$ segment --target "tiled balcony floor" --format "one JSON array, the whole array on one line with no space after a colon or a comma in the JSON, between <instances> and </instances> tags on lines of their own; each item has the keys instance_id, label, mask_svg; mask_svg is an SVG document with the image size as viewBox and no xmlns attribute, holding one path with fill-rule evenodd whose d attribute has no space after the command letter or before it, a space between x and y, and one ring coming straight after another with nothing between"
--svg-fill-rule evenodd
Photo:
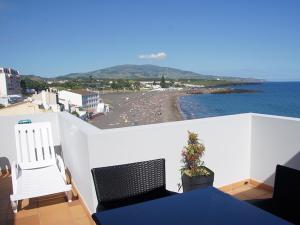
<instances>
[{"instance_id":1,"label":"tiled balcony floor","mask_svg":"<svg viewBox=\"0 0 300 225\"><path fill-rule=\"evenodd\" d=\"M19 210L17 214L13 213L10 206L9 197L12 189L10 176L5 174L0 176L0 225L72 225L89 225L94 224L89 216L84 209L79 200L75 200L71 203L67 203L64 195L62 194L55 195L38 198L27 200L23 200L19 205ZM271 192L263 189L257 188L250 184L241 186L225 192L237 198L242 200L260 198L268 198L272 196Z\"/></svg>"},{"instance_id":2,"label":"tiled balcony floor","mask_svg":"<svg viewBox=\"0 0 300 225\"><path fill-rule=\"evenodd\" d=\"M255 186L248 183L244 185L233 189L229 191L223 191L231 195L236 198L241 200L258 199L271 198L272 196L272 192L268 190L260 188L255 187Z\"/></svg>"},{"instance_id":3,"label":"tiled balcony floor","mask_svg":"<svg viewBox=\"0 0 300 225\"><path fill-rule=\"evenodd\" d=\"M9 175L3 174L0 178L0 225L89 225L94 224L90 216L86 212L80 202L80 201L75 199L70 203L67 202L64 194L59 194L26 200L20 201L18 208L18 213L14 214L12 210L10 205L9 196L12 191L11 183L11 179Z\"/></svg>"}]
</instances>

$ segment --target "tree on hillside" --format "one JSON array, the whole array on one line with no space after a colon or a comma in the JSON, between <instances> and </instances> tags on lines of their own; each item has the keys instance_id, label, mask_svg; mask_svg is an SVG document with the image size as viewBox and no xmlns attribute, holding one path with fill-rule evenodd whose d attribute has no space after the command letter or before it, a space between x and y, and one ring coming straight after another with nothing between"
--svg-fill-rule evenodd
<instances>
[{"instance_id":1,"label":"tree on hillside","mask_svg":"<svg viewBox=\"0 0 300 225\"><path fill-rule=\"evenodd\" d=\"M125 89L131 89L131 84L129 80L125 79L117 79L119 80L114 80L111 85L111 88L114 89L118 90Z\"/></svg>"},{"instance_id":2,"label":"tree on hillside","mask_svg":"<svg viewBox=\"0 0 300 225\"><path fill-rule=\"evenodd\" d=\"M135 90L140 90L141 85L140 81L135 81L133 84Z\"/></svg>"},{"instance_id":3,"label":"tree on hillside","mask_svg":"<svg viewBox=\"0 0 300 225\"><path fill-rule=\"evenodd\" d=\"M26 89L34 89L39 92L39 91L48 89L49 87L49 86L46 82L42 81L39 81L35 80L25 77L21 79L20 84L23 93L26 93Z\"/></svg>"},{"instance_id":4,"label":"tree on hillside","mask_svg":"<svg viewBox=\"0 0 300 225\"><path fill-rule=\"evenodd\" d=\"M21 79L20 84L21 88L23 93L25 93L26 89L27 88L26 83L24 79Z\"/></svg>"},{"instance_id":5,"label":"tree on hillside","mask_svg":"<svg viewBox=\"0 0 300 225\"><path fill-rule=\"evenodd\" d=\"M111 84L111 88L113 89L117 89L117 85L115 81L114 80Z\"/></svg>"},{"instance_id":6,"label":"tree on hillside","mask_svg":"<svg viewBox=\"0 0 300 225\"><path fill-rule=\"evenodd\" d=\"M69 80L71 81L67 81L63 83L55 82L50 85L52 87L61 87L67 89L81 89L82 87L82 83L80 81L76 80Z\"/></svg>"},{"instance_id":7,"label":"tree on hillside","mask_svg":"<svg viewBox=\"0 0 300 225\"><path fill-rule=\"evenodd\" d=\"M170 83L169 84L171 87L174 86L175 82L174 80L170 80Z\"/></svg>"},{"instance_id":8,"label":"tree on hillside","mask_svg":"<svg viewBox=\"0 0 300 225\"><path fill-rule=\"evenodd\" d=\"M94 77L91 75L90 75L88 80L89 80L90 83L92 83L96 82L96 78L95 80Z\"/></svg>"},{"instance_id":9,"label":"tree on hillside","mask_svg":"<svg viewBox=\"0 0 300 225\"><path fill-rule=\"evenodd\" d=\"M165 79L164 75L162 75L160 82L161 89L162 88L167 88L166 80Z\"/></svg>"}]
</instances>

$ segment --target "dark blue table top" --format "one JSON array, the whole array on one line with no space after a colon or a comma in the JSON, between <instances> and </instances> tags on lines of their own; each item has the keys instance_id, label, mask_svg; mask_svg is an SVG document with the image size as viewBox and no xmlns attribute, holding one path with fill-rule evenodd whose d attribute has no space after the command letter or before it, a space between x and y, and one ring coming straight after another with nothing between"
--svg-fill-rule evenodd
<instances>
[{"instance_id":1,"label":"dark blue table top","mask_svg":"<svg viewBox=\"0 0 300 225\"><path fill-rule=\"evenodd\" d=\"M286 221L269 213L247 203L236 199L212 187L200 189L181 194L176 195L146 202L128 206L96 213L93 216L97 223L103 225L218 225L222 224L231 225L283 225L291 224Z\"/></svg>"}]
</instances>

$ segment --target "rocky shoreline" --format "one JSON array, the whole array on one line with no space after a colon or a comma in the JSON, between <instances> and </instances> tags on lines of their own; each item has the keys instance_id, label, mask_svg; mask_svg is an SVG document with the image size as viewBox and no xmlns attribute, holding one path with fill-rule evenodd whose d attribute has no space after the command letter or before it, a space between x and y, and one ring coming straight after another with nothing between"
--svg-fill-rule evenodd
<instances>
[{"instance_id":1,"label":"rocky shoreline","mask_svg":"<svg viewBox=\"0 0 300 225\"><path fill-rule=\"evenodd\" d=\"M189 94L224 94L241 93L255 93L259 91L255 90L245 89L227 88L201 88L197 89L192 89L187 91L186 93Z\"/></svg>"}]
</instances>

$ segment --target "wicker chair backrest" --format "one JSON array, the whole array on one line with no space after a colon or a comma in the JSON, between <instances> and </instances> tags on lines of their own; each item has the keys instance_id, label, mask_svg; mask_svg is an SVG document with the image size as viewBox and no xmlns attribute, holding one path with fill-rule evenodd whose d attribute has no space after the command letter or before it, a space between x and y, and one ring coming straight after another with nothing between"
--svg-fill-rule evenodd
<instances>
[{"instance_id":1,"label":"wicker chair backrest","mask_svg":"<svg viewBox=\"0 0 300 225\"><path fill-rule=\"evenodd\" d=\"M119 165L106 167L96 168L92 169L92 173L94 181L97 197L99 202L107 202L116 200L125 199L130 197L142 195L149 192L159 190L164 190L166 185L165 184L165 159L157 159L155 160L145 161L141 162Z\"/></svg>"}]
</instances>

